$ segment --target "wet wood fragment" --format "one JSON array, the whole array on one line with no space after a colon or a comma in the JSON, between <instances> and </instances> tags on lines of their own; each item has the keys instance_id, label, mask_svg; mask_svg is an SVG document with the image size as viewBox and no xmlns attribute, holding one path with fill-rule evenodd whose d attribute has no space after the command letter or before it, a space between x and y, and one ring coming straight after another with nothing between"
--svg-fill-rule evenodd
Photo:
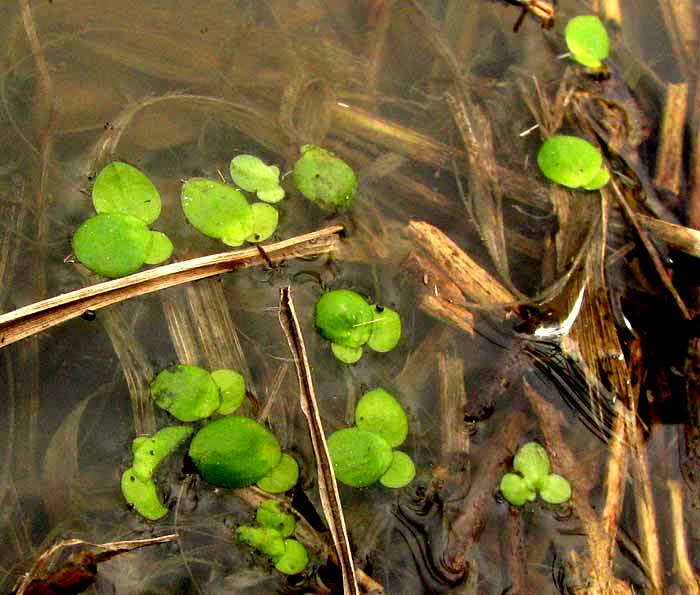
<instances>
[{"instance_id":1,"label":"wet wood fragment","mask_svg":"<svg viewBox=\"0 0 700 595\"><path fill-rule=\"evenodd\" d=\"M683 137L688 115L687 110L688 83L670 83L666 89L666 97L661 126L661 142L656 158L655 183L658 187L669 189L674 195L679 195L683 186Z\"/></svg>"},{"instance_id":2,"label":"wet wood fragment","mask_svg":"<svg viewBox=\"0 0 700 595\"><path fill-rule=\"evenodd\" d=\"M460 486L469 477L468 456L470 444L469 435L464 419L467 402L467 396L464 379L464 364L461 358L448 355L444 352L438 352L437 357L438 363L439 385L440 408L443 427L442 434L442 459L449 465L451 481Z\"/></svg>"},{"instance_id":3,"label":"wet wood fragment","mask_svg":"<svg viewBox=\"0 0 700 595\"><path fill-rule=\"evenodd\" d=\"M639 221L646 230L656 239L666 243L672 248L686 253L700 259L700 230L668 222L641 214L638 214Z\"/></svg>"},{"instance_id":4,"label":"wet wood fragment","mask_svg":"<svg viewBox=\"0 0 700 595\"><path fill-rule=\"evenodd\" d=\"M426 222L413 220L409 222L406 231L409 236L434 262L437 266L459 286L467 301L481 305L508 304L515 302L517 298L489 273L468 255L453 241L444 233L436 227Z\"/></svg>"}]
</instances>

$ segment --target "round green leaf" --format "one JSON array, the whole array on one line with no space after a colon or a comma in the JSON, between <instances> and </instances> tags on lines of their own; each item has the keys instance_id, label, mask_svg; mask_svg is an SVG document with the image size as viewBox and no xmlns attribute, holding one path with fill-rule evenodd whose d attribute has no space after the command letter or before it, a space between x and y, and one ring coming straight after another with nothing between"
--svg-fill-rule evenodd
<instances>
[{"instance_id":1,"label":"round green leaf","mask_svg":"<svg viewBox=\"0 0 700 595\"><path fill-rule=\"evenodd\" d=\"M550 474L544 480L539 492L540 497L546 502L553 504L560 504L568 501L571 497L572 492L570 483L562 476L555 474Z\"/></svg>"},{"instance_id":2,"label":"round green leaf","mask_svg":"<svg viewBox=\"0 0 700 595\"><path fill-rule=\"evenodd\" d=\"M284 198L285 194L284 189L280 186L267 190L261 190L257 191L257 197L262 201L269 203L276 203L280 201Z\"/></svg>"},{"instance_id":3,"label":"round green leaf","mask_svg":"<svg viewBox=\"0 0 700 595\"><path fill-rule=\"evenodd\" d=\"M285 544L283 536L276 530L266 527L257 527L244 525L237 528L236 532L239 540L245 543L269 557L274 562L278 561L284 556L285 550Z\"/></svg>"},{"instance_id":4,"label":"round green leaf","mask_svg":"<svg viewBox=\"0 0 700 595\"><path fill-rule=\"evenodd\" d=\"M294 515L283 511L279 502L275 500L268 500L259 507L256 512L256 522L262 526L276 531L283 537L289 537L294 533L296 525L296 520Z\"/></svg>"},{"instance_id":5,"label":"round green leaf","mask_svg":"<svg viewBox=\"0 0 700 595\"><path fill-rule=\"evenodd\" d=\"M391 488L400 488L405 486L411 482L414 478L416 473L415 466L411 458L406 453L394 450L392 454L393 456L391 464L387 471L380 478L380 483L386 487Z\"/></svg>"},{"instance_id":6,"label":"round green leaf","mask_svg":"<svg viewBox=\"0 0 700 595\"><path fill-rule=\"evenodd\" d=\"M131 215L149 225L157 219L161 211L161 199L158 191L147 176L131 165L120 162L112 162L103 168L95 179L92 194L92 201L97 213L118 213Z\"/></svg>"},{"instance_id":7,"label":"round green leaf","mask_svg":"<svg viewBox=\"0 0 700 595\"><path fill-rule=\"evenodd\" d=\"M229 416L208 424L195 435L191 443L189 453L192 460L204 479L213 485L232 488L242 488L258 482L279 464L282 454L280 446L274 435L253 419L239 416Z\"/></svg>"},{"instance_id":8,"label":"round green leaf","mask_svg":"<svg viewBox=\"0 0 700 595\"><path fill-rule=\"evenodd\" d=\"M149 437L145 436L135 439L132 444L132 449L134 456L132 467L132 471L143 479L150 479L158 465L182 442L193 432L192 428L185 426L170 426L162 429Z\"/></svg>"},{"instance_id":9,"label":"round green leaf","mask_svg":"<svg viewBox=\"0 0 700 595\"><path fill-rule=\"evenodd\" d=\"M550 474L550 462L546 450L539 444L535 442L531 442L522 446L520 450L515 455L513 463L514 470L519 472L531 486L538 490L540 489L545 479Z\"/></svg>"},{"instance_id":10,"label":"round green leaf","mask_svg":"<svg viewBox=\"0 0 700 595\"><path fill-rule=\"evenodd\" d=\"M150 384L151 393L156 404L167 411L180 421L188 422L206 418L213 414L221 404L220 390L208 371L196 366L180 364L172 370L162 370Z\"/></svg>"},{"instance_id":11,"label":"round green leaf","mask_svg":"<svg viewBox=\"0 0 700 595\"><path fill-rule=\"evenodd\" d=\"M137 513L149 520L156 520L161 518L168 513L168 508L161 503L158 496L156 485L152 479L143 479L130 468L123 473L121 480L121 491L127 503L133 507Z\"/></svg>"},{"instance_id":12,"label":"round green leaf","mask_svg":"<svg viewBox=\"0 0 700 595\"><path fill-rule=\"evenodd\" d=\"M277 228L279 216L278 211L272 206L264 202L258 202L251 205L253 216L253 232L245 239L250 242L258 242L266 240L274 233Z\"/></svg>"},{"instance_id":13,"label":"round green leaf","mask_svg":"<svg viewBox=\"0 0 700 595\"><path fill-rule=\"evenodd\" d=\"M267 166L262 160L254 156L242 154L233 158L230 164L230 170L231 176L236 185L244 190L252 192L271 190L279 186L279 168Z\"/></svg>"},{"instance_id":14,"label":"round green leaf","mask_svg":"<svg viewBox=\"0 0 700 595\"><path fill-rule=\"evenodd\" d=\"M302 150L302 155L293 167L293 180L298 190L309 200L327 208L344 208L350 206L354 197L357 184L357 179L352 169L343 161L327 150L311 145L303 145Z\"/></svg>"},{"instance_id":15,"label":"round green leaf","mask_svg":"<svg viewBox=\"0 0 700 595\"><path fill-rule=\"evenodd\" d=\"M363 351L363 347L351 347L335 343L331 343L331 350L334 356L340 361L346 364L354 364L362 357Z\"/></svg>"},{"instance_id":16,"label":"round green leaf","mask_svg":"<svg viewBox=\"0 0 700 595\"><path fill-rule=\"evenodd\" d=\"M356 405L355 418L357 427L367 431L373 432L381 436L393 447L397 447L404 442L408 434L408 419L402 406L395 397L382 388L376 388L363 395Z\"/></svg>"},{"instance_id":17,"label":"round green leaf","mask_svg":"<svg viewBox=\"0 0 700 595\"><path fill-rule=\"evenodd\" d=\"M222 369L211 372L211 377L218 387L220 392L221 402L216 412L223 415L227 415L234 412L242 403L246 394L244 377L238 372L228 369Z\"/></svg>"},{"instance_id":18,"label":"round green leaf","mask_svg":"<svg viewBox=\"0 0 700 595\"><path fill-rule=\"evenodd\" d=\"M319 332L325 339L344 346L357 348L366 343L370 336L373 317L372 309L361 295L351 290L340 289L328 292L319 298L315 307L315 325Z\"/></svg>"},{"instance_id":19,"label":"round green leaf","mask_svg":"<svg viewBox=\"0 0 700 595\"><path fill-rule=\"evenodd\" d=\"M245 196L236 189L216 181L202 178L192 178L183 184L181 196L181 201L184 213L189 222L199 231L209 237L222 240L231 245L240 245L253 231L253 212Z\"/></svg>"},{"instance_id":20,"label":"round green leaf","mask_svg":"<svg viewBox=\"0 0 700 595\"><path fill-rule=\"evenodd\" d=\"M565 135L558 135L548 138L542 145L537 156L538 165L545 176L555 182L570 188L577 188L590 182L599 171L602 164L602 157L599 150L583 139L577 137Z\"/></svg>"},{"instance_id":21,"label":"round green leaf","mask_svg":"<svg viewBox=\"0 0 700 595\"><path fill-rule=\"evenodd\" d=\"M275 568L280 572L287 575L293 575L302 572L309 562L309 557L305 548L301 543L294 539L287 539L285 542L285 554L275 563Z\"/></svg>"},{"instance_id":22,"label":"round green leaf","mask_svg":"<svg viewBox=\"0 0 700 595\"><path fill-rule=\"evenodd\" d=\"M393 459L392 451L388 442L376 433L354 427L339 430L332 434L327 441L328 447L337 479L344 484L354 487L364 487L375 483L388 469Z\"/></svg>"},{"instance_id":23,"label":"round green leaf","mask_svg":"<svg viewBox=\"0 0 700 595\"><path fill-rule=\"evenodd\" d=\"M522 506L528 501L533 501L535 498L535 491L529 486L527 481L522 477L516 474L511 473L507 473L502 478L500 485L500 490L504 498L511 504L515 506Z\"/></svg>"},{"instance_id":24,"label":"round green leaf","mask_svg":"<svg viewBox=\"0 0 700 595\"><path fill-rule=\"evenodd\" d=\"M97 215L86 220L76 231L73 237L72 246L74 255L85 267L102 276L112 278L121 277L135 272L144 264L152 239L149 229L143 221L130 215L111 213Z\"/></svg>"},{"instance_id":25,"label":"round green leaf","mask_svg":"<svg viewBox=\"0 0 700 595\"><path fill-rule=\"evenodd\" d=\"M608 56L609 48L609 40L607 32L601 20L596 15L585 15L572 18L568 23L565 29L565 37L566 43L574 59L587 67L596 68L601 67L601 61Z\"/></svg>"},{"instance_id":26,"label":"round green leaf","mask_svg":"<svg viewBox=\"0 0 700 595\"><path fill-rule=\"evenodd\" d=\"M271 470L268 474L257 482L257 486L266 491L272 493L280 493L285 492L296 485L299 475L299 468L297 463L289 454L284 453L278 465Z\"/></svg>"},{"instance_id":27,"label":"round green leaf","mask_svg":"<svg viewBox=\"0 0 700 595\"><path fill-rule=\"evenodd\" d=\"M145 258L144 263L151 265L158 264L168 259L172 254L174 247L168 236L161 232L150 230L151 242Z\"/></svg>"},{"instance_id":28,"label":"round green leaf","mask_svg":"<svg viewBox=\"0 0 700 595\"><path fill-rule=\"evenodd\" d=\"M606 167L602 166L596 175L587 183L581 186L584 190L597 190L603 187L609 182L610 178L610 173Z\"/></svg>"},{"instance_id":29,"label":"round green leaf","mask_svg":"<svg viewBox=\"0 0 700 595\"><path fill-rule=\"evenodd\" d=\"M387 307L382 307L374 305L372 309L373 311L373 323L371 326L371 334L366 346L378 352L388 352L395 348L401 336L401 320L399 314L395 311Z\"/></svg>"}]
</instances>

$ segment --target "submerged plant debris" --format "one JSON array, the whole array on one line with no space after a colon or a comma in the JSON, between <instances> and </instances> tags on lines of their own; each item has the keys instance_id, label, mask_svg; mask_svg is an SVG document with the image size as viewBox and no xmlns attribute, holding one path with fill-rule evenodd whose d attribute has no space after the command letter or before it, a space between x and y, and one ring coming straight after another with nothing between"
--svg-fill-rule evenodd
<instances>
[{"instance_id":1,"label":"submerged plant debris","mask_svg":"<svg viewBox=\"0 0 700 595\"><path fill-rule=\"evenodd\" d=\"M0 144L1 453L0 592L24 593L70 579L97 593L474 593L699 594L700 452L700 292L698 286L700 211L697 60L700 34L695 4L691 0L577 2L529 1L212 2L138 3L22 2L8 2L0 28ZM176 537L103 565L96 545L166 534ZM278 324L290 309L277 299L281 287L294 292L296 334ZM57 535L85 553L74 558Z\"/></svg>"}]
</instances>

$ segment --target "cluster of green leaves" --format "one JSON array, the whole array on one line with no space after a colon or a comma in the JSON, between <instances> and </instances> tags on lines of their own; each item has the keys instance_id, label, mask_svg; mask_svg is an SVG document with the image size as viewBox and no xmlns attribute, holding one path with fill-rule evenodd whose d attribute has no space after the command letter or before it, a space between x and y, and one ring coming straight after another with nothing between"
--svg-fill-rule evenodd
<instances>
[{"instance_id":1,"label":"cluster of green leaves","mask_svg":"<svg viewBox=\"0 0 700 595\"><path fill-rule=\"evenodd\" d=\"M550 462L546 450L536 442L531 442L522 446L514 458L513 465L515 473L506 473L503 477L500 484L500 490L506 500L511 504L517 506L522 506L528 501L533 501L538 493L543 500L551 504L560 504L569 500L571 496L571 487L569 483L564 477L550 472Z\"/></svg>"},{"instance_id":2,"label":"cluster of green leaves","mask_svg":"<svg viewBox=\"0 0 700 595\"><path fill-rule=\"evenodd\" d=\"M294 533L296 525L296 518L291 514L283 511L278 501L268 500L256 510L255 525L242 525L236 530L239 540L269 557L277 570L288 575L293 575L302 572L308 563L309 557L305 547L299 542L291 537Z\"/></svg>"},{"instance_id":3,"label":"cluster of green leaves","mask_svg":"<svg viewBox=\"0 0 700 595\"><path fill-rule=\"evenodd\" d=\"M161 210L160 194L149 179L135 167L121 162L112 162L101 170L94 183L92 193L92 201L97 214L81 224L73 236L72 247L75 257L91 271L108 278L116 278L136 272L145 264L157 264L166 260L172 255L173 244L165 234L148 228L159 217Z\"/></svg>"},{"instance_id":4,"label":"cluster of green leaves","mask_svg":"<svg viewBox=\"0 0 700 595\"><path fill-rule=\"evenodd\" d=\"M336 431L327 439L328 447L337 479L344 484L354 487L366 487L378 481L383 485L390 488L400 488L411 482L415 476L415 467L411 458L405 453L394 449L404 442L408 434L408 419L402 406L395 397L382 388L377 388L368 392L358 401L355 411L355 426Z\"/></svg>"},{"instance_id":5,"label":"cluster of green leaves","mask_svg":"<svg viewBox=\"0 0 700 595\"><path fill-rule=\"evenodd\" d=\"M240 190L221 182L205 178L191 178L183 183L181 194L181 204L187 220L199 231L208 237L219 239L227 245L237 247L247 241L254 243L266 240L275 232L279 219L279 212L269 203L276 203L284 199L285 193L280 184L279 167L266 165L263 161L253 155L238 155L232 159L229 170L233 181ZM245 195L241 190L255 194L261 202L249 203Z\"/></svg>"},{"instance_id":6,"label":"cluster of green leaves","mask_svg":"<svg viewBox=\"0 0 700 595\"><path fill-rule=\"evenodd\" d=\"M241 374L233 370L223 369L212 372L190 365L179 365L171 369L161 371L151 383L150 390L155 403L181 422L195 422L217 414L224 416L203 426L194 436L189 446L189 455L203 478L213 485L230 488L246 487L257 483L258 487L272 493L284 492L292 488L298 480L299 470L296 462L289 454L284 454L276 437L258 422L247 417L231 415L242 403L245 397L245 383ZM152 437L135 438L132 447L134 455L133 465L122 475L122 492L127 501L136 511L147 519L154 520L167 514L168 509L160 503L152 476L158 464L195 430L187 426L176 426L162 429Z\"/></svg>"},{"instance_id":7,"label":"cluster of green leaves","mask_svg":"<svg viewBox=\"0 0 700 595\"><path fill-rule=\"evenodd\" d=\"M609 54L609 40L607 32L601 20L596 15L583 15L572 18L568 23L565 29L565 41L574 60L587 67L597 69L602 66L602 62Z\"/></svg>"},{"instance_id":8,"label":"cluster of green leaves","mask_svg":"<svg viewBox=\"0 0 700 595\"><path fill-rule=\"evenodd\" d=\"M387 352L396 347L401 336L401 320L399 314L390 308L370 304L358 293L351 290L340 289L330 291L321 296L315 306L314 324L321 336L330 341L333 354L340 361L347 364L355 363L362 357L364 344L378 352Z\"/></svg>"},{"instance_id":9,"label":"cluster of green leaves","mask_svg":"<svg viewBox=\"0 0 700 595\"><path fill-rule=\"evenodd\" d=\"M106 166L95 179L92 195L93 203L98 214L84 222L74 234L72 245L76 258L90 270L105 277L114 278L134 273L145 264L157 264L169 259L173 251L172 242L163 233L150 230L148 226L159 217L161 209L161 198L153 183L138 169L126 163L114 162ZM272 204L283 200L285 192L280 183L280 169L274 165L267 165L258 157L242 154L233 158L230 164L230 175L235 187L220 181L197 177L184 181L181 192L181 204L186 218L200 233L234 247L240 246L245 242L257 243L268 239L277 229L280 214ZM303 145L301 156L294 166L293 179L301 194L311 201L325 208L346 208L351 204L357 184L356 175L347 164L327 150L311 145ZM244 192L254 193L260 201L250 204Z\"/></svg>"},{"instance_id":10,"label":"cluster of green leaves","mask_svg":"<svg viewBox=\"0 0 700 595\"><path fill-rule=\"evenodd\" d=\"M610 174L604 165L600 151L590 143L578 137L566 135L554 135L547 139L540 148L537 155L537 162L544 175L554 182L570 188L582 188L586 190L596 190L604 186L610 180Z\"/></svg>"}]
</instances>

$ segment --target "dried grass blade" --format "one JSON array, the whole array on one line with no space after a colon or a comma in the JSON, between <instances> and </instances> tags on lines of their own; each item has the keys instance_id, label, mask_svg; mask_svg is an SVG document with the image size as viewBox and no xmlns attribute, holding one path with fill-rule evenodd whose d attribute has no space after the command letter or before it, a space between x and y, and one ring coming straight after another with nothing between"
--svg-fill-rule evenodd
<instances>
[{"instance_id":1,"label":"dried grass blade","mask_svg":"<svg viewBox=\"0 0 700 595\"><path fill-rule=\"evenodd\" d=\"M89 286L23 307L0 316L0 348L50 328L60 323L79 316L87 310L94 310L138 296L154 292L166 288L232 271L266 263L258 247L211 255L163 266L118 279ZM331 251L344 227L336 225L264 246L265 253L272 263L292 258L323 254Z\"/></svg>"},{"instance_id":2,"label":"dried grass blade","mask_svg":"<svg viewBox=\"0 0 700 595\"><path fill-rule=\"evenodd\" d=\"M295 360L299 382L301 408L307 420L313 448L317 463L319 487L319 492L323 509L337 553L343 580L344 593L356 595L360 594L339 493L314 390L309 362L307 357L303 339L291 296L291 287L281 288L280 297L280 322Z\"/></svg>"}]
</instances>

